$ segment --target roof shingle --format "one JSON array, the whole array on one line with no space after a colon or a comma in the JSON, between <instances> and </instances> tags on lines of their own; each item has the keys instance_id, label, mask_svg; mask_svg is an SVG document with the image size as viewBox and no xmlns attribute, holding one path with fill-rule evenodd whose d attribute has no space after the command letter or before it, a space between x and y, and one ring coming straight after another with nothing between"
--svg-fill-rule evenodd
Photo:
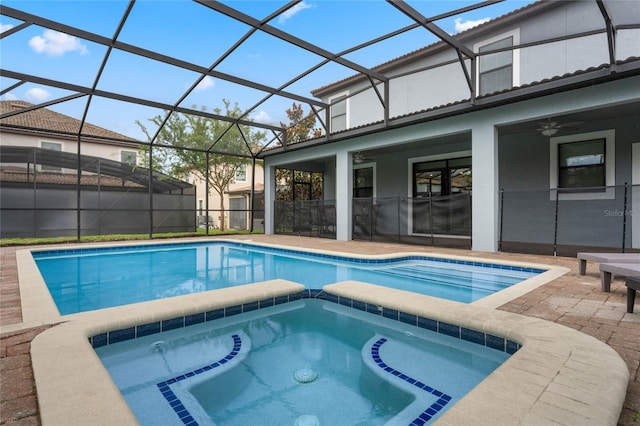
<instances>
[{"instance_id":1,"label":"roof shingle","mask_svg":"<svg viewBox=\"0 0 640 426\"><path fill-rule=\"evenodd\" d=\"M75 136L79 133L81 121L72 117L44 108L40 108L16 114L0 119L0 130L5 131L27 134L38 134ZM119 145L123 143L139 143L140 141L98 126L85 122L82 131L82 138L91 140L93 142ZM0 101L0 114L5 114L34 106L29 102L18 100Z\"/></svg>"}]
</instances>

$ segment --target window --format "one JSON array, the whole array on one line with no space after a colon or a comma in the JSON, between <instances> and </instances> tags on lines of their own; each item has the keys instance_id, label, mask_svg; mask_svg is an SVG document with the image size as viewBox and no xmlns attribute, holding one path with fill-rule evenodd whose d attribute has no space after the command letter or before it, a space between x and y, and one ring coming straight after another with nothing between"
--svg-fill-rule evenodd
<instances>
[{"instance_id":1,"label":"window","mask_svg":"<svg viewBox=\"0 0 640 426\"><path fill-rule=\"evenodd\" d=\"M589 188L605 186L606 182L605 165L605 139L597 139L588 141L559 144L558 149L559 170L558 173L558 188Z\"/></svg>"},{"instance_id":2,"label":"window","mask_svg":"<svg viewBox=\"0 0 640 426\"><path fill-rule=\"evenodd\" d=\"M549 164L550 176L550 200L557 198L564 200L613 199L615 195L615 129L592 132L550 138ZM555 190L561 190L557 195Z\"/></svg>"},{"instance_id":3,"label":"window","mask_svg":"<svg viewBox=\"0 0 640 426\"><path fill-rule=\"evenodd\" d=\"M445 154L435 155L409 159L409 180L408 227L410 233L417 235L428 235L451 236L468 238L471 234L472 159L470 151L459 151Z\"/></svg>"},{"instance_id":4,"label":"window","mask_svg":"<svg viewBox=\"0 0 640 426\"><path fill-rule=\"evenodd\" d=\"M413 196L417 198L435 196L456 194L466 192L471 192L472 185L471 164L471 157L465 157L461 158L449 159L435 161L419 162L413 163Z\"/></svg>"},{"instance_id":5,"label":"window","mask_svg":"<svg viewBox=\"0 0 640 426\"><path fill-rule=\"evenodd\" d=\"M330 128L331 132L334 132L344 130L347 128L347 101L346 94L338 97L331 100L330 113L331 119Z\"/></svg>"},{"instance_id":6,"label":"window","mask_svg":"<svg viewBox=\"0 0 640 426\"><path fill-rule=\"evenodd\" d=\"M54 172L61 172L62 168L58 166L51 165L54 159L55 158L51 156L47 156L48 162L50 164L41 164L41 171ZM62 151L62 144L60 143L46 142L42 142L41 147L45 150L55 151L60 152Z\"/></svg>"},{"instance_id":7,"label":"window","mask_svg":"<svg viewBox=\"0 0 640 426\"><path fill-rule=\"evenodd\" d=\"M235 182L246 182L247 178L247 168L246 164L240 164L236 170L235 175Z\"/></svg>"},{"instance_id":8,"label":"window","mask_svg":"<svg viewBox=\"0 0 640 426\"><path fill-rule=\"evenodd\" d=\"M133 151L127 151L123 150L120 155L121 159L120 162L132 165L136 165L137 163L137 152Z\"/></svg>"},{"instance_id":9,"label":"window","mask_svg":"<svg viewBox=\"0 0 640 426\"><path fill-rule=\"evenodd\" d=\"M520 43L519 29L514 30L497 36L474 45L474 50L479 53L478 58L478 65L476 73L478 85L477 91L477 95L483 95L511 88L520 84L519 71L519 60L520 54L518 49L510 49L493 53L485 53L493 51L512 47Z\"/></svg>"},{"instance_id":10,"label":"window","mask_svg":"<svg viewBox=\"0 0 640 426\"><path fill-rule=\"evenodd\" d=\"M502 90L511 88L513 85L513 65L512 50L480 56L479 67L479 73L480 95L491 93ZM479 49L479 53L512 46L513 42L512 36L499 41L485 45Z\"/></svg>"},{"instance_id":11,"label":"window","mask_svg":"<svg viewBox=\"0 0 640 426\"><path fill-rule=\"evenodd\" d=\"M354 167L353 174L354 172L353 183L353 197L357 198L364 197L375 197L375 164L370 165Z\"/></svg>"}]
</instances>

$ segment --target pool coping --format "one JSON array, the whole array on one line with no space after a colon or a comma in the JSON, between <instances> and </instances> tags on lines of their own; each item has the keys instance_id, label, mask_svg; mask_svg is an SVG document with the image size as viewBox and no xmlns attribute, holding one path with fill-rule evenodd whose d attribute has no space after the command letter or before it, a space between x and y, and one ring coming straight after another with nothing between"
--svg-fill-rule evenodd
<instances>
[{"instance_id":1,"label":"pool coping","mask_svg":"<svg viewBox=\"0 0 640 426\"><path fill-rule=\"evenodd\" d=\"M497 369L435 422L440 425L481 424L565 424L616 425L625 396L629 373L626 364L612 348L594 338L567 327L543 320L469 304L465 304L354 281L347 281L325 286L323 291L338 298L338 303L346 304L358 301L467 328L518 342L523 346ZM38 335L30 345L42 426L65 424L70 426L90 423L95 425L138 424L135 418L92 347L89 338L109 331L221 309L289 295L298 296L305 286L282 280L264 282L74 315L71 319ZM517 387L517 392L507 392Z\"/></svg>"},{"instance_id":2,"label":"pool coping","mask_svg":"<svg viewBox=\"0 0 640 426\"><path fill-rule=\"evenodd\" d=\"M412 256L424 258L447 259L463 262L492 264L511 267L540 269L544 272L498 292L473 302L474 305L496 308L528 292L569 272L569 268L534 263L499 260L481 261L477 258L454 255L444 255L436 253L402 252L380 255L363 255L351 253L340 253L323 250L306 249L266 243L258 243L251 240L239 240L218 238L214 240L190 239L184 239L174 243L163 241L141 241L119 242L73 245L51 248L45 247L15 251L18 274L23 323L31 325L37 325L57 323L71 317L75 314L61 316L31 253L54 251L64 251L102 249L113 247L148 246L160 246L170 244L205 244L214 242L229 243L240 245L250 245L281 250L304 252L308 252L320 255L333 256L352 259L377 260L387 260Z\"/></svg>"}]
</instances>

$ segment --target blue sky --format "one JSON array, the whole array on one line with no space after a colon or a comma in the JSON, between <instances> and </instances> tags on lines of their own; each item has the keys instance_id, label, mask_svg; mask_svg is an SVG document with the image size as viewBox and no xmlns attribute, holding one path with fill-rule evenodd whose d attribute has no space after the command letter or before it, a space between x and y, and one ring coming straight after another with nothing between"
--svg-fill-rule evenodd
<instances>
[{"instance_id":1,"label":"blue sky","mask_svg":"<svg viewBox=\"0 0 640 426\"><path fill-rule=\"evenodd\" d=\"M208 68L248 31L249 27L191 1L181 0L138 0L117 40ZM337 53L410 24L410 20L387 2L380 0L304 0L286 14L271 20L270 25L333 53ZM106 46L33 25L0 40L0 63L3 69L25 73L88 87L92 86L106 51ZM97 89L173 104L199 78L199 74L133 55L119 50L114 50L97 85ZM319 56L300 49L267 34L258 32L216 67L218 71L277 88L323 59ZM2 0L4 5L106 37L112 38L129 2L119 0L97 1L88 0L56 1ZM144 122L163 111L95 97L87 118L89 122L132 137L145 139L134 121ZM187 108L195 105L211 110L222 107L223 97L247 110L266 95L219 79L207 77L181 104ZM427 31L419 28L390 40L344 57L366 67L373 67L438 40ZM508 0L501 3L436 22L442 29L452 34L530 3L530 0ZM325 67L284 89L310 98L311 90L355 74L353 70L334 64ZM72 94L50 86L25 84L5 94L2 99L21 99L37 104ZM284 111L291 106L291 99L273 98L251 113L253 120L275 124L287 120ZM222 2L260 21L284 5L285 1L247 1ZM478 2L465 1L407 0L409 4L425 16L430 17ZM86 97L50 108L80 119L86 104ZM4 31L21 24L16 20L0 15L0 29ZM2 91L17 81L0 77Z\"/></svg>"}]
</instances>

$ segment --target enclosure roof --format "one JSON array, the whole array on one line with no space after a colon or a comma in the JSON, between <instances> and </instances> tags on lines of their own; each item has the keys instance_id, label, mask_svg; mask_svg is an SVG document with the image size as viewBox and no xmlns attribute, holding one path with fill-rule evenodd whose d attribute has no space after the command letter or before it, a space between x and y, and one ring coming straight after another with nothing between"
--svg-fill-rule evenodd
<instances>
[{"instance_id":1,"label":"enclosure roof","mask_svg":"<svg viewBox=\"0 0 640 426\"><path fill-rule=\"evenodd\" d=\"M0 66L0 96L24 108L0 111L0 125L32 132L45 129L58 134L130 143L139 140L142 144L166 146L169 142L161 135L175 116L210 119L223 124L197 151L224 153L226 144L219 142L232 133L244 139L244 153L232 153L263 158L266 149L288 146L292 126L301 118L292 119L285 111L299 104L321 134L314 144L393 127L387 99L392 96L379 88L389 84L394 67L444 48L454 52L465 74L470 94L456 110L478 108L474 79L466 63L479 58L467 41L470 36L508 24L564 3L550 0L495 0L455 2L445 1L398 0L342 1L307 0L279 1L150 1L120 0L81 2L4 0L0 6L2 62ZM386 115L381 126L353 129L337 138L329 131L330 105L317 97L353 79L364 81L375 93ZM637 18L611 12L616 0L586 0L602 18L601 25L590 33L609 35L609 79L624 76L616 67L614 43L616 31L640 28ZM562 37L540 34L532 46L561 42L586 34L574 34L570 32ZM513 91L481 100L483 109L517 94ZM69 115L74 122L48 122L43 114ZM406 114L401 123L425 119L417 114ZM240 113L229 117L226 107L238 105ZM456 24L481 24L470 30L455 28ZM555 86L544 90L561 89L562 81Z\"/></svg>"}]
</instances>

